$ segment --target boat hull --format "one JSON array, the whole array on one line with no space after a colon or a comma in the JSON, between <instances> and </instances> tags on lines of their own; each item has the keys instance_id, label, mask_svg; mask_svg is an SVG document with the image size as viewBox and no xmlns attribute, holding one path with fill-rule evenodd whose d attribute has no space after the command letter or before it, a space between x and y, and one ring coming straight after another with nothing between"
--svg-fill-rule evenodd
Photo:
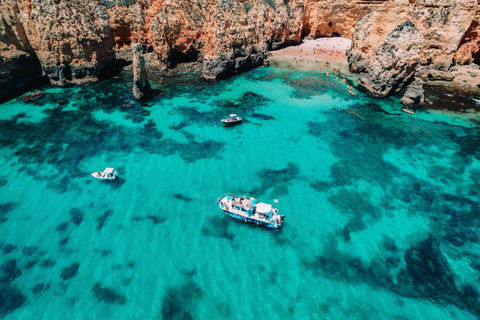
<instances>
[{"instance_id":1,"label":"boat hull","mask_svg":"<svg viewBox=\"0 0 480 320\"><path fill-rule=\"evenodd\" d=\"M233 218L239 220L243 221L246 223L257 224L255 225L263 226L274 229L278 229L282 227L283 223L278 223L275 225L274 223L270 223L243 216L238 215L229 211L222 209L224 213Z\"/></svg>"},{"instance_id":2,"label":"boat hull","mask_svg":"<svg viewBox=\"0 0 480 320\"><path fill-rule=\"evenodd\" d=\"M234 121L226 121L222 120L223 125L226 126L231 126L242 123L242 120Z\"/></svg>"},{"instance_id":3,"label":"boat hull","mask_svg":"<svg viewBox=\"0 0 480 320\"><path fill-rule=\"evenodd\" d=\"M91 173L92 177L93 177L100 180L115 180L119 177L116 174L112 177L106 177L98 174L98 172L93 172L95 173Z\"/></svg>"}]
</instances>

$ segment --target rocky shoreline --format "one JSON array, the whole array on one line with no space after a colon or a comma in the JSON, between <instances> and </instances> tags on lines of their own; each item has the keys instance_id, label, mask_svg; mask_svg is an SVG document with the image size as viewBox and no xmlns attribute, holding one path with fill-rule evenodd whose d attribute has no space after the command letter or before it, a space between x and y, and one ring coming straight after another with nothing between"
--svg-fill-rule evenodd
<instances>
[{"instance_id":1,"label":"rocky shoreline","mask_svg":"<svg viewBox=\"0 0 480 320\"><path fill-rule=\"evenodd\" d=\"M205 0L172 2L159 0L131 1L110 0L99 2L78 1L73 3L33 0L27 4L18 0L4 0L1 5L1 16L5 23L0 26L0 100L8 99L23 92L28 86L46 75L53 86L69 86L97 82L132 62L130 44L141 43L147 69L170 70L183 63L195 63L196 69L200 63L202 76L205 80L219 80L268 63L268 53L275 49L299 44L303 37L313 39L321 37L342 36L352 39L352 46L347 55L350 71L360 73L359 83L374 95L383 96L405 92L404 104L420 103L422 99L422 81L449 80L455 68L480 63L480 5L474 0L444 0L439 4L432 5L430 0L390 1L314 1L273 1L253 0L247 1L225 0L215 3Z\"/></svg>"}]
</instances>

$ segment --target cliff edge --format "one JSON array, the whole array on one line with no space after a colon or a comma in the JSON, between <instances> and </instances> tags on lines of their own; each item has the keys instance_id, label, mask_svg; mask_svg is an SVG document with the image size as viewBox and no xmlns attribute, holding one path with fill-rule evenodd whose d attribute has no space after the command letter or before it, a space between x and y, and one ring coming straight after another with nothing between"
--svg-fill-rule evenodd
<instances>
[{"instance_id":1,"label":"cliff edge","mask_svg":"<svg viewBox=\"0 0 480 320\"><path fill-rule=\"evenodd\" d=\"M53 85L64 86L96 82L116 64L118 52L134 43L140 43L147 50L149 59L157 59L162 68L171 68L179 63L197 61L203 63L203 77L214 81L266 63L268 51L298 43L305 37L343 36L354 39L348 57L351 70L362 74L362 84L374 94L385 95L404 90L416 76L427 78L433 74L441 79L453 64L480 63L480 16L478 0L254 0L205 0L185 1L163 0L86 0L72 1L50 0L0 0L0 32L0 83L6 84L2 88L19 88L45 74ZM410 49L401 45L402 32L397 32L398 39L391 34L405 22L412 23L424 41L420 47L416 45ZM402 54L393 55L384 50L394 45ZM389 65L384 59L396 58L396 66ZM388 81L387 89L378 89L378 83ZM5 97L5 90L0 90L0 99Z\"/></svg>"}]
</instances>

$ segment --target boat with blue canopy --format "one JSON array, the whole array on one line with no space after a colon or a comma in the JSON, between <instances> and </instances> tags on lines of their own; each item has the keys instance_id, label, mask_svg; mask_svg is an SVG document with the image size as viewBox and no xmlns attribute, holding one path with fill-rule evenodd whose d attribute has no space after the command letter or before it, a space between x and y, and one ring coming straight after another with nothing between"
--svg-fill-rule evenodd
<instances>
[{"instance_id":1,"label":"boat with blue canopy","mask_svg":"<svg viewBox=\"0 0 480 320\"><path fill-rule=\"evenodd\" d=\"M259 202L255 198L243 196L238 196L231 194L224 194L217 199L220 208L228 215L233 218L243 221L247 223L251 223L275 229L278 229L282 227L285 216L277 214L279 209L270 204Z\"/></svg>"}]
</instances>

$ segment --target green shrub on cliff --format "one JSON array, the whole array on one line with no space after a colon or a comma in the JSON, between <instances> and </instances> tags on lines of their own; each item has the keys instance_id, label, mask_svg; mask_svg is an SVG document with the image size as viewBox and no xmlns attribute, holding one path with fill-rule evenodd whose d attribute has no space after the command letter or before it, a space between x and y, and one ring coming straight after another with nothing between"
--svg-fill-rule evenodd
<instances>
[{"instance_id":1,"label":"green shrub on cliff","mask_svg":"<svg viewBox=\"0 0 480 320\"><path fill-rule=\"evenodd\" d=\"M410 21L406 21L400 24L394 29L392 33L396 32L399 33L403 31L404 31L405 28L415 28L415 25Z\"/></svg>"}]
</instances>

